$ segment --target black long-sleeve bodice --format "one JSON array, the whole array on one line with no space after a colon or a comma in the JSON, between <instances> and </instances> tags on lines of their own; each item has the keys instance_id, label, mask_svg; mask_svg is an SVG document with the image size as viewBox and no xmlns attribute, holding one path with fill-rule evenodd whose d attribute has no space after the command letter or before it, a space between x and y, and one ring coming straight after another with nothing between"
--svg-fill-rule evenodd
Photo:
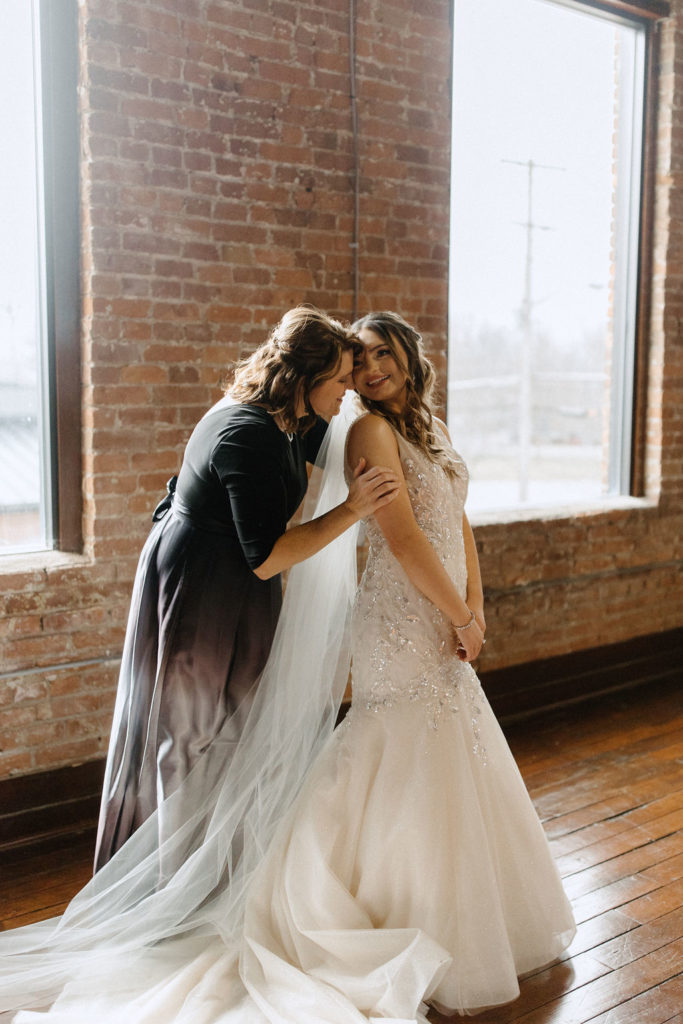
<instances>
[{"instance_id":1,"label":"black long-sleeve bodice","mask_svg":"<svg viewBox=\"0 0 683 1024\"><path fill-rule=\"evenodd\" d=\"M303 498L307 486L306 461L314 461L326 427L322 419L302 438L281 432L270 413L257 406L223 402L218 403L197 425L188 443L177 484L174 506L176 513L190 518L194 524L208 530L229 535L238 540L248 565L253 569L265 560Z\"/></svg>"}]
</instances>

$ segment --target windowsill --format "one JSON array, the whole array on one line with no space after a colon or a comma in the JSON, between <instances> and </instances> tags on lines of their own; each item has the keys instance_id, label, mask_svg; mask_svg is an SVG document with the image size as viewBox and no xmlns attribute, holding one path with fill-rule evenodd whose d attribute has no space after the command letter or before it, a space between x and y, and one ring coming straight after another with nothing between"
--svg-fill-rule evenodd
<instances>
[{"instance_id":1,"label":"windowsill","mask_svg":"<svg viewBox=\"0 0 683 1024\"><path fill-rule=\"evenodd\" d=\"M79 553L67 552L55 550L38 551L0 555L0 575L24 573L62 568L78 568L92 563L89 556Z\"/></svg>"},{"instance_id":2,"label":"windowsill","mask_svg":"<svg viewBox=\"0 0 683 1024\"><path fill-rule=\"evenodd\" d=\"M466 510L469 521L473 527L478 527L536 521L550 521L606 515L616 511L643 510L657 507L656 499L630 496L615 496L601 501L573 503L550 507L536 507L470 512Z\"/></svg>"}]
</instances>

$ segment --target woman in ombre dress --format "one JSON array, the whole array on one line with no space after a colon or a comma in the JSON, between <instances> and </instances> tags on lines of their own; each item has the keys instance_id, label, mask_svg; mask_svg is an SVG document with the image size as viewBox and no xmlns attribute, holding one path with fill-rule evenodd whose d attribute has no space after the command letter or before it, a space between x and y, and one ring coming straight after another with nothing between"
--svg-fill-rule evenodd
<instances>
[{"instance_id":1,"label":"woman in ombre dress","mask_svg":"<svg viewBox=\"0 0 683 1024\"><path fill-rule=\"evenodd\" d=\"M282 601L280 573L317 551L362 517L392 498L391 475L381 472L363 473L359 463L345 502L313 522L287 529L287 524L302 501L307 485L306 463L314 462L329 420L335 415L351 379L355 338L348 328L320 311L302 305L286 313L267 341L238 367L227 395L202 418L190 437L174 491L155 511L156 522L143 550L136 575L121 668L99 821L95 865L99 870L180 783L222 729L224 744L230 741L223 728L227 720L235 743L250 707L253 688L268 658Z\"/></svg>"}]
</instances>

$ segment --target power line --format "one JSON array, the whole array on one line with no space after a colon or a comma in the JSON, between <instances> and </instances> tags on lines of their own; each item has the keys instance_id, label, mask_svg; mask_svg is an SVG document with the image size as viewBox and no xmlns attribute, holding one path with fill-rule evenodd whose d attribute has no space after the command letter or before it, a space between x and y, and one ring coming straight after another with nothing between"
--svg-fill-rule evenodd
<instances>
[{"instance_id":1,"label":"power line","mask_svg":"<svg viewBox=\"0 0 683 1024\"><path fill-rule=\"evenodd\" d=\"M520 225L526 228L526 251L523 295L520 309L521 347L519 405L519 501L524 504L528 498L528 485L532 422L531 388L532 384L532 338L533 234L535 230L553 230L549 227L535 223L533 217L533 203L534 171L540 170L565 171L563 167L539 164L532 160L522 161L504 159L500 162L527 168L527 220Z\"/></svg>"},{"instance_id":2,"label":"power line","mask_svg":"<svg viewBox=\"0 0 683 1024\"><path fill-rule=\"evenodd\" d=\"M358 316L360 282L359 277L359 231L360 209L360 167L358 115L356 81L356 41L357 21L356 4L355 0L350 0L349 9L349 70L353 157L353 217L352 240L350 244L352 251L352 273L353 287L352 310L352 321L356 320Z\"/></svg>"}]
</instances>

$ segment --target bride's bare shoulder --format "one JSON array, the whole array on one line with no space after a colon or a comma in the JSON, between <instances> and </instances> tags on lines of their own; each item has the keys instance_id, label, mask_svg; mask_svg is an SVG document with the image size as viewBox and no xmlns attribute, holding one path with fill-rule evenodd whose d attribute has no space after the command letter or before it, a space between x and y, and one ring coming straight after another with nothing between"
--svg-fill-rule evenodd
<instances>
[{"instance_id":1,"label":"bride's bare shoulder","mask_svg":"<svg viewBox=\"0 0 683 1024\"><path fill-rule=\"evenodd\" d=\"M375 465L393 465L399 463L398 445L394 431L388 422L382 416L369 412L359 417L351 426L347 441L347 459L350 464L355 465L359 458L364 458L368 467Z\"/></svg>"},{"instance_id":2,"label":"bride's bare shoulder","mask_svg":"<svg viewBox=\"0 0 683 1024\"><path fill-rule=\"evenodd\" d=\"M355 440L370 440L381 439L383 440L394 437L394 433L388 422L381 416L375 413L367 411L360 415L353 423L349 431L349 437Z\"/></svg>"}]
</instances>

